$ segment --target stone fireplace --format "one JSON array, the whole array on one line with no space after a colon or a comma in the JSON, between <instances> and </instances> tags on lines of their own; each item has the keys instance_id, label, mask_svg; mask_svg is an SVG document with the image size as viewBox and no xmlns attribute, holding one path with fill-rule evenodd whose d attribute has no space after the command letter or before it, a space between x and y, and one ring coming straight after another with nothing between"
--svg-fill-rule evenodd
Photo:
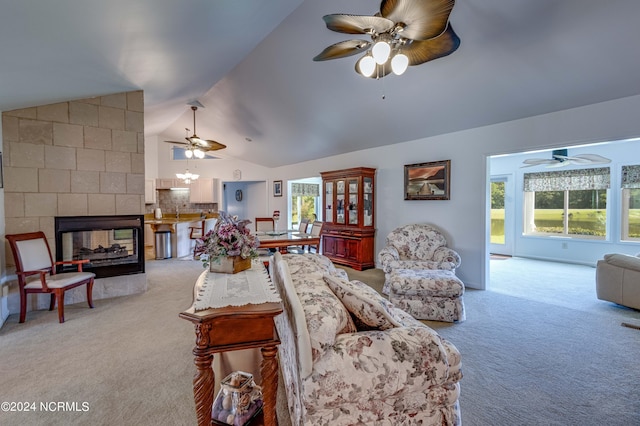
<instances>
[{"instance_id":1,"label":"stone fireplace","mask_svg":"<svg viewBox=\"0 0 640 426\"><path fill-rule=\"evenodd\" d=\"M40 231L45 233L55 259L79 255L56 249L56 218L140 216L144 214L144 193L145 173L144 150L144 100L142 91L133 91L32 107L2 112L2 142L4 189L5 234ZM91 266L99 277L94 285L93 300L146 292L147 285L144 267L143 230L130 232L117 226L110 226L101 233L96 233L95 246L82 230L73 229L69 235L73 246L76 240L90 242L79 247L86 257L92 249ZM13 257L5 244L6 281L2 285L0 301L0 325L6 313L1 312L4 305L11 314L19 312L19 300L16 281L13 277ZM115 263L121 262L114 275L105 268L98 252L108 248L111 252L109 257L115 258L127 250L127 256L111 260ZM49 297L31 295L27 309L47 309ZM87 298L83 288L66 292L65 303L78 303ZM126 248L116 253L118 246Z\"/></svg>"}]
</instances>

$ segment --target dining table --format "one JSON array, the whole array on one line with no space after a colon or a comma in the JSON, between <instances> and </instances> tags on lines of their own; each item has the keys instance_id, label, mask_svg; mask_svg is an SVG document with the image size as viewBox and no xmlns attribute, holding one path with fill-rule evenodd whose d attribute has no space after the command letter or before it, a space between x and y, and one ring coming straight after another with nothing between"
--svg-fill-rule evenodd
<instances>
[{"instance_id":1,"label":"dining table","mask_svg":"<svg viewBox=\"0 0 640 426\"><path fill-rule=\"evenodd\" d=\"M313 245L318 246L320 243L320 236L313 236L313 235L293 230L285 230L281 231L274 231L256 232L256 236L259 241L259 248L263 248L276 249L282 253L287 253L287 247L292 246L298 246Z\"/></svg>"}]
</instances>

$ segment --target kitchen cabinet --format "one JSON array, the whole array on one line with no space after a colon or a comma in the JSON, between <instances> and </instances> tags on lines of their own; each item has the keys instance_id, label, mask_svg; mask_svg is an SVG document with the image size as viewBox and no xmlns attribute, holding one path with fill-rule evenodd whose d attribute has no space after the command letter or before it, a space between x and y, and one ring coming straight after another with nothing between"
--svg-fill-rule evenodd
<instances>
[{"instance_id":1,"label":"kitchen cabinet","mask_svg":"<svg viewBox=\"0 0 640 426\"><path fill-rule=\"evenodd\" d=\"M349 169L321 172L323 193L324 224L322 230L322 253L335 263L345 265L357 270L361 270L375 267L374 253L375 239L375 222L374 217L375 199L375 168L358 167Z\"/></svg>"},{"instance_id":2,"label":"kitchen cabinet","mask_svg":"<svg viewBox=\"0 0 640 426\"><path fill-rule=\"evenodd\" d=\"M155 204L156 202L156 180L154 179L145 179L145 204Z\"/></svg>"},{"instance_id":3,"label":"kitchen cabinet","mask_svg":"<svg viewBox=\"0 0 640 426\"><path fill-rule=\"evenodd\" d=\"M219 203L218 190L218 179L208 178L199 178L191 183L190 188L190 203Z\"/></svg>"},{"instance_id":4,"label":"kitchen cabinet","mask_svg":"<svg viewBox=\"0 0 640 426\"><path fill-rule=\"evenodd\" d=\"M156 181L156 189L165 189L178 188L182 188L189 189L190 185L183 182L183 180L175 178L157 178Z\"/></svg>"}]
</instances>

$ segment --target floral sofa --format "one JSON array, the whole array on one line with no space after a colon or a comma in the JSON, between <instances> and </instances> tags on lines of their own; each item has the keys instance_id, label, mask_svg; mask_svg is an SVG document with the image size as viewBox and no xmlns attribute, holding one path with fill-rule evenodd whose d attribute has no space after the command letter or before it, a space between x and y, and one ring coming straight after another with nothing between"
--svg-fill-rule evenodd
<instances>
[{"instance_id":1,"label":"floral sofa","mask_svg":"<svg viewBox=\"0 0 640 426\"><path fill-rule=\"evenodd\" d=\"M461 265L461 259L458 253L452 249L447 247L447 241L440 231L431 225L423 224L410 224L395 229L386 237L386 246L378 253L378 261L385 273L385 283L383 289L384 295L389 293L391 273L395 270L407 269L412 270L444 270L453 271Z\"/></svg>"},{"instance_id":2,"label":"floral sofa","mask_svg":"<svg viewBox=\"0 0 640 426\"><path fill-rule=\"evenodd\" d=\"M462 378L460 354L455 346L439 336L435 331L394 306L369 286L359 281L349 281L344 270L336 269L328 258L315 254L275 254L271 261L271 277L283 300L284 313L276 318L276 325L281 341L279 348L280 363L292 425L460 425L461 421L458 400L460 390L458 381Z\"/></svg>"}]
</instances>

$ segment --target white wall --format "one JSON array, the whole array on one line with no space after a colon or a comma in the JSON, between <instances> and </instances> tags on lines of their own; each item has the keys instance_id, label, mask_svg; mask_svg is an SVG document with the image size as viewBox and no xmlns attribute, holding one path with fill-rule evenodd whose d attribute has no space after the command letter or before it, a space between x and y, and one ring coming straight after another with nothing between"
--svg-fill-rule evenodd
<instances>
[{"instance_id":1,"label":"white wall","mask_svg":"<svg viewBox=\"0 0 640 426\"><path fill-rule=\"evenodd\" d=\"M449 244L460 253L463 262L458 274L468 287L485 289L488 278L488 219L487 202L489 191L488 156L493 155L584 143L626 139L640 136L640 120L636 119L640 107L640 95L559 112L382 147L271 169L236 160L220 161L210 176L232 181L232 170L239 168L255 180L267 179L269 185L267 196L269 210L279 209L284 216L287 209L287 193L282 197L273 197L271 185L274 179L283 180L283 188L286 192L288 180L318 176L323 171L360 166L377 168L376 183L376 253L384 246L386 235L396 227L408 223L431 223L442 229L448 237ZM451 159L451 199L444 201L403 201L403 165ZM160 164L159 170L181 169L183 167ZM197 170L201 175L210 177L203 170Z\"/></svg>"},{"instance_id":2,"label":"white wall","mask_svg":"<svg viewBox=\"0 0 640 426\"><path fill-rule=\"evenodd\" d=\"M145 163L145 178L150 179L155 179L159 177L158 171L159 163L158 152L159 138L156 136L145 136L144 142L145 148L145 153L144 157Z\"/></svg>"}]
</instances>

